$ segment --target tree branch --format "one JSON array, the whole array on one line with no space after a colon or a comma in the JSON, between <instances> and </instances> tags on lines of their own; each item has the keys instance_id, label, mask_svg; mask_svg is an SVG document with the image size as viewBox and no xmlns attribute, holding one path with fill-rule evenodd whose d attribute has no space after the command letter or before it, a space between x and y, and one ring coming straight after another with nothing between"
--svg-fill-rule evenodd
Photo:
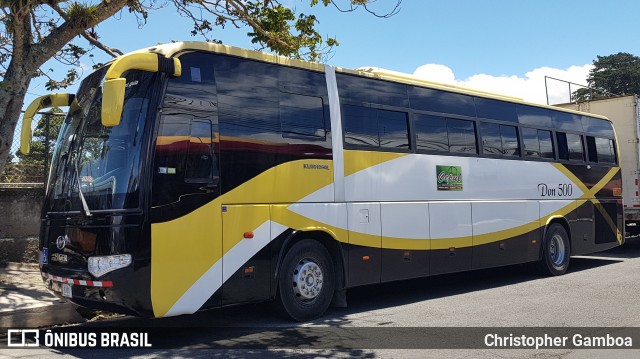
<instances>
[{"instance_id":1,"label":"tree branch","mask_svg":"<svg viewBox=\"0 0 640 359\"><path fill-rule=\"evenodd\" d=\"M367 12L376 17L381 18L389 18L395 15L400 11L400 7L402 0L396 0L396 4L392 10L384 14L381 14L369 8L368 5L377 1L375 0L368 1L360 5L355 5L351 1L348 9L344 9L339 6L335 1L336 0L331 0L331 2L338 11L343 12L352 12L356 10L361 5Z\"/></svg>"},{"instance_id":2,"label":"tree branch","mask_svg":"<svg viewBox=\"0 0 640 359\"><path fill-rule=\"evenodd\" d=\"M115 58L119 56L124 54L120 49L108 47L90 35L85 31L84 31L80 34L88 41L93 45L106 53L111 56Z\"/></svg>"},{"instance_id":3,"label":"tree branch","mask_svg":"<svg viewBox=\"0 0 640 359\"><path fill-rule=\"evenodd\" d=\"M95 15L90 18L76 19L70 19L51 31L41 42L34 44L30 53L32 60L38 67L48 59L52 57L59 49L63 48L65 44L69 42L76 36L80 35L88 29L111 17L125 6L129 0L106 0L96 6L94 13Z\"/></svg>"},{"instance_id":4,"label":"tree branch","mask_svg":"<svg viewBox=\"0 0 640 359\"><path fill-rule=\"evenodd\" d=\"M119 57L117 56L124 55L122 51L118 49L109 47L105 45L89 34L87 33L86 29L79 34L84 37L89 43L103 51L114 58ZM57 12L66 22L70 21L70 20L66 13L59 7L57 3L52 3L48 5Z\"/></svg>"},{"instance_id":5,"label":"tree branch","mask_svg":"<svg viewBox=\"0 0 640 359\"><path fill-rule=\"evenodd\" d=\"M291 45L263 29L260 25L251 18L245 5L242 3L235 0L226 0L227 4L231 5L235 11L242 15L242 19L243 19L255 30L279 45L285 48L291 49L293 48Z\"/></svg>"}]
</instances>

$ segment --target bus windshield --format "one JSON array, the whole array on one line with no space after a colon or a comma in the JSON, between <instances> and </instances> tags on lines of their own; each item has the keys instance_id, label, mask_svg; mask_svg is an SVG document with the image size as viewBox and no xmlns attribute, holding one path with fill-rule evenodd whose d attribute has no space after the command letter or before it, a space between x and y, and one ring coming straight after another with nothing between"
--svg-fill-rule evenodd
<instances>
[{"instance_id":1,"label":"bus windshield","mask_svg":"<svg viewBox=\"0 0 640 359\"><path fill-rule=\"evenodd\" d=\"M101 122L102 86L106 70L101 68L83 81L76 97L80 106L68 114L60 130L53 157L52 168L47 187L47 195L50 201L49 211L54 212L111 210L139 208L139 199L140 173L143 147L142 140L148 112L154 74L141 71L129 71L126 77L127 85L121 122L118 126L104 127Z\"/></svg>"}]
</instances>

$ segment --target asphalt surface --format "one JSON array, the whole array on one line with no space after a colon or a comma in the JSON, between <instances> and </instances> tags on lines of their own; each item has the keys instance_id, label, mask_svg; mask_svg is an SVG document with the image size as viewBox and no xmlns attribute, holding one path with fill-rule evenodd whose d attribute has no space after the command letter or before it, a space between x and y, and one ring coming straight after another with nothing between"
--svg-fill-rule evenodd
<instances>
[{"instance_id":1,"label":"asphalt surface","mask_svg":"<svg viewBox=\"0 0 640 359\"><path fill-rule=\"evenodd\" d=\"M160 357L254 357L258 358L283 357L321 358L344 357L383 358L497 358L640 358L640 350L560 349L546 350L503 349L499 350L479 349L452 350L438 349L337 349L322 343L326 338L304 338L312 348L316 345L325 349L283 349L292 347L289 337L264 335L269 332L288 331L304 332L305 328L384 328L375 332L381 342L401 332L401 328L463 327L640 327L640 240L633 239L623 246L607 252L572 258L569 272L565 276L546 278L532 273L522 266L516 266L379 285L350 290L348 294L348 308L331 308L323 318L312 323L298 324L283 319L274 312L268 304L247 305L205 312L189 316L152 320L128 317L80 324L76 328L112 329L117 328L171 328L165 330L176 334L163 337L162 348L99 350L65 349L32 349L3 351L0 357L34 357L55 356L87 358L122 356L143 358ZM222 342L229 346L256 338L267 342L269 349L212 349ZM224 328L251 328L249 335L235 337L231 334L224 336Z\"/></svg>"}]
</instances>

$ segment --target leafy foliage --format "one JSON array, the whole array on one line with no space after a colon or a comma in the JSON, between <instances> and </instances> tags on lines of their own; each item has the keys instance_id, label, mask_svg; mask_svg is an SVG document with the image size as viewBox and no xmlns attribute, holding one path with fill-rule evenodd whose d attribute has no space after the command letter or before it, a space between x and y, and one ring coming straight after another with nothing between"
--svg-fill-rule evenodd
<instances>
[{"instance_id":1,"label":"leafy foliage","mask_svg":"<svg viewBox=\"0 0 640 359\"><path fill-rule=\"evenodd\" d=\"M31 143L31 151L27 156L18 151L14 154L10 154L9 162L2 175L3 182L15 183L34 182L42 182L46 176L57 137L64 119L64 112L58 108L53 108L45 114L41 115L41 118L33 132L33 137ZM14 162L15 159L19 160Z\"/></svg>"},{"instance_id":2,"label":"leafy foliage","mask_svg":"<svg viewBox=\"0 0 640 359\"><path fill-rule=\"evenodd\" d=\"M12 136L20 114L20 109L32 77L42 76L47 78L45 88L50 91L67 87L79 79L82 74L78 72L81 58L96 49L100 50L113 57L122 56L122 51L102 43L96 27L102 22L119 14L125 9L137 18L139 27L143 26L154 11L162 7L174 6L179 14L191 20L193 25L192 36L204 36L207 41L221 42L212 36L216 28L230 26L249 29L247 34L258 48L294 58L318 61L326 57L339 42L334 38L322 36L317 30L318 18L312 14L297 13L291 1L269 0L161 0L46 0L0 0L0 172L7 161L13 140ZM297 0L312 6L332 6L339 12L350 12L362 9L376 17L388 17L398 13L401 0L391 3L391 11L379 13L369 7L377 0ZM71 67L63 76L55 76L52 69L42 69L43 64L52 58Z\"/></svg>"},{"instance_id":3,"label":"leafy foliage","mask_svg":"<svg viewBox=\"0 0 640 359\"><path fill-rule=\"evenodd\" d=\"M620 52L620 53L604 56L597 56L597 60L593 61L594 68L590 72L587 80L589 88L583 88L576 91L572 94L572 101L581 101L619 95L634 94L640 94L640 58L631 54Z\"/></svg>"}]
</instances>

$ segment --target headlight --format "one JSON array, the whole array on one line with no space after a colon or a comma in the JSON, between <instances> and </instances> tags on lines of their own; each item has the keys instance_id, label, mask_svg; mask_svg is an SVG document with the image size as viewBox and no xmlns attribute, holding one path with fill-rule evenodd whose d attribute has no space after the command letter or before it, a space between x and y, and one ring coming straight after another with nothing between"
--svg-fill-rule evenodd
<instances>
[{"instance_id":1,"label":"headlight","mask_svg":"<svg viewBox=\"0 0 640 359\"><path fill-rule=\"evenodd\" d=\"M94 257L89 257L88 262L88 269L90 273L96 277L99 277L107 273L118 269L123 268L131 264L132 258L130 254L120 254L122 255L117 255Z\"/></svg>"}]
</instances>

